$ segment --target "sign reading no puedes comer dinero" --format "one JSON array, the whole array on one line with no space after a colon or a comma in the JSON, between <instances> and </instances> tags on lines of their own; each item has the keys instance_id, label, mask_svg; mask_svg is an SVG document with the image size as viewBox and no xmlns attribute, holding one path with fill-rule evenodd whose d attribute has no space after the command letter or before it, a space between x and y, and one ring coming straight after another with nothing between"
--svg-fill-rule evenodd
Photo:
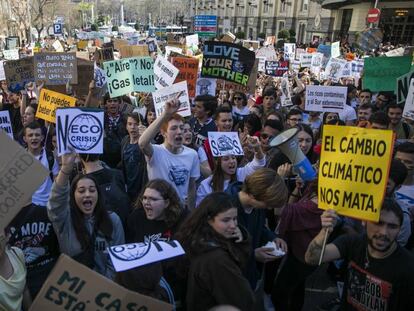
<instances>
[{"instance_id":1,"label":"sign reading no puedes comer dinero","mask_svg":"<svg viewBox=\"0 0 414 311\"><path fill-rule=\"evenodd\" d=\"M248 83L249 77L255 61L255 53L241 46L232 43L211 41L207 41L204 45L203 56L203 61L201 73L201 77L217 78L232 82L246 86Z\"/></svg>"}]
</instances>

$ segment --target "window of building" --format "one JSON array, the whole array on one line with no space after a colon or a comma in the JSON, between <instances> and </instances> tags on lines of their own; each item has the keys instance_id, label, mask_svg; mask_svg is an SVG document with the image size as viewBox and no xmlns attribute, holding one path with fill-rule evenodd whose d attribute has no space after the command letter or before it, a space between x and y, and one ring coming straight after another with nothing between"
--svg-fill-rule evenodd
<instances>
[{"instance_id":1,"label":"window of building","mask_svg":"<svg viewBox=\"0 0 414 311\"><path fill-rule=\"evenodd\" d=\"M286 1L280 1L280 5L279 12L282 13L286 12Z\"/></svg>"},{"instance_id":2,"label":"window of building","mask_svg":"<svg viewBox=\"0 0 414 311\"><path fill-rule=\"evenodd\" d=\"M284 29L285 25L285 21L279 21L278 26L278 32L283 29Z\"/></svg>"},{"instance_id":3,"label":"window of building","mask_svg":"<svg viewBox=\"0 0 414 311\"><path fill-rule=\"evenodd\" d=\"M310 0L302 0L301 3L301 9L302 13L303 11L307 11L308 9L308 1Z\"/></svg>"},{"instance_id":4,"label":"window of building","mask_svg":"<svg viewBox=\"0 0 414 311\"><path fill-rule=\"evenodd\" d=\"M248 31L248 36L249 40L251 38L253 38L253 28L249 28Z\"/></svg>"},{"instance_id":5,"label":"window of building","mask_svg":"<svg viewBox=\"0 0 414 311\"><path fill-rule=\"evenodd\" d=\"M262 30L261 31L262 33L266 33L267 29L268 22L267 21L263 21L262 26Z\"/></svg>"},{"instance_id":6,"label":"window of building","mask_svg":"<svg viewBox=\"0 0 414 311\"><path fill-rule=\"evenodd\" d=\"M303 43L305 42L306 30L306 24L302 23L300 23L298 29L297 40L299 43Z\"/></svg>"},{"instance_id":7,"label":"window of building","mask_svg":"<svg viewBox=\"0 0 414 311\"><path fill-rule=\"evenodd\" d=\"M351 9L344 9L342 15L340 31L340 37L346 37L348 34L351 22L353 10Z\"/></svg>"},{"instance_id":8,"label":"window of building","mask_svg":"<svg viewBox=\"0 0 414 311\"><path fill-rule=\"evenodd\" d=\"M251 6L249 6L249 15L251 16L255 14L255 7Z\"/></svg>"}]
</instances>

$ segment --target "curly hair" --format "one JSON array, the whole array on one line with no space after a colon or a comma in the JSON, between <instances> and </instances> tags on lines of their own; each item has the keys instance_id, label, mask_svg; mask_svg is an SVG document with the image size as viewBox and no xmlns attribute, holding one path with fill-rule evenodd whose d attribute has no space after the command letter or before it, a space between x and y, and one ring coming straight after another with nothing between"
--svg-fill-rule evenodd
<instances>
[{"instance_id":1,"label":"curly hair","mask_svg":"<svg viewBox=\"0 0 414 311\"><path fill-rule=\"evenodd\" d=\"M143 208L142 202L142 198L145 191L148 188L158 191L164 200L169 200L169 203L167 207L164 211L165 221L168 227L172 227L176 224L180 217L183 211L179 197L176 191L172 185L166 181L162 179L153 179L146 184L141 193L134 203L134 208L137 209Z\"/></svg>"}]
</instances>

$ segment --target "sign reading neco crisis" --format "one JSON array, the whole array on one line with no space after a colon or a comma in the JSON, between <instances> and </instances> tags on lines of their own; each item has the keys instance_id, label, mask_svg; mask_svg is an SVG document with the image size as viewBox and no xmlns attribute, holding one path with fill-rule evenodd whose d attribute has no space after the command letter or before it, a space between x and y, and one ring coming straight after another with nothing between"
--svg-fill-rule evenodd
<instances>
[{"instance_id":1,"label":"sign reading neco crisis","mask_svg":"<svg viewBox=\"0 0 414 311\"><path fill-rule=\"evenodd\" d=\"M58 147L58 155L70 153L72 150L80 154L84 153L97 154L103 153L104 110L96 109L62 108L57 110L56 115L56 127Z\"/></svg>"}]
</instances>

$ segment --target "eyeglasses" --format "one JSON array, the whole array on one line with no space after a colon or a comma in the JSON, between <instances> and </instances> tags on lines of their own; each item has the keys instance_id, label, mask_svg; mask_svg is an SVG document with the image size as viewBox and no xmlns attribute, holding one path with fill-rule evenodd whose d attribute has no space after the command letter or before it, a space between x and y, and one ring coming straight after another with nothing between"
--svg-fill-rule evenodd
<instances>
[{"instance_id":1,"label":"eyeglasses","mask_svg":"<svg viewBox=\"0 0 414 311\"><path fill-rule=\"evenodd\" d=\"M338 119L338 116L334 115L332 116L327 116L326 119L329 120L334 120Z\"/></svg>"},{"instance_id":2,"label":"eyeglasses","mask_svg":"<svg viewBox=\"0 0 414 311\"><path fill-rule=\"evenodd\" d=\"M242 100L244 98L240 97L234 97L234 100Z\"/></svg>"},{"instance_id":3,"label":"eyeglasses","mask_svg":"<svg viewBox=\"0 0 414 311\"><path fill-rule=\"evenodd\" d=\"M261 133L260 136L262 139L272 139L273 137L273 136L266 133Z\"/></svg>"},{"instance_id":4,"label":"eyeglasses","mask_svg":"<svg viewBox=\"0 0 414 311\"><path fill-rule=\"evenodd\" d=\"M148 202L148 203L152 204L152 203L164 200L166 199L158 198L144 196L141 199L142 203Z\"/></svg>"},{"instance_id":5,"label":"eyeglasses","mask_svg":"<svg viewBox=\"0 0 414 311\"><path fill-rule=\"evenodd\" d=\"M289 120L291 121L300 122L303 120L299 118L290 118Z\"/></svg>"}]
</instances>

